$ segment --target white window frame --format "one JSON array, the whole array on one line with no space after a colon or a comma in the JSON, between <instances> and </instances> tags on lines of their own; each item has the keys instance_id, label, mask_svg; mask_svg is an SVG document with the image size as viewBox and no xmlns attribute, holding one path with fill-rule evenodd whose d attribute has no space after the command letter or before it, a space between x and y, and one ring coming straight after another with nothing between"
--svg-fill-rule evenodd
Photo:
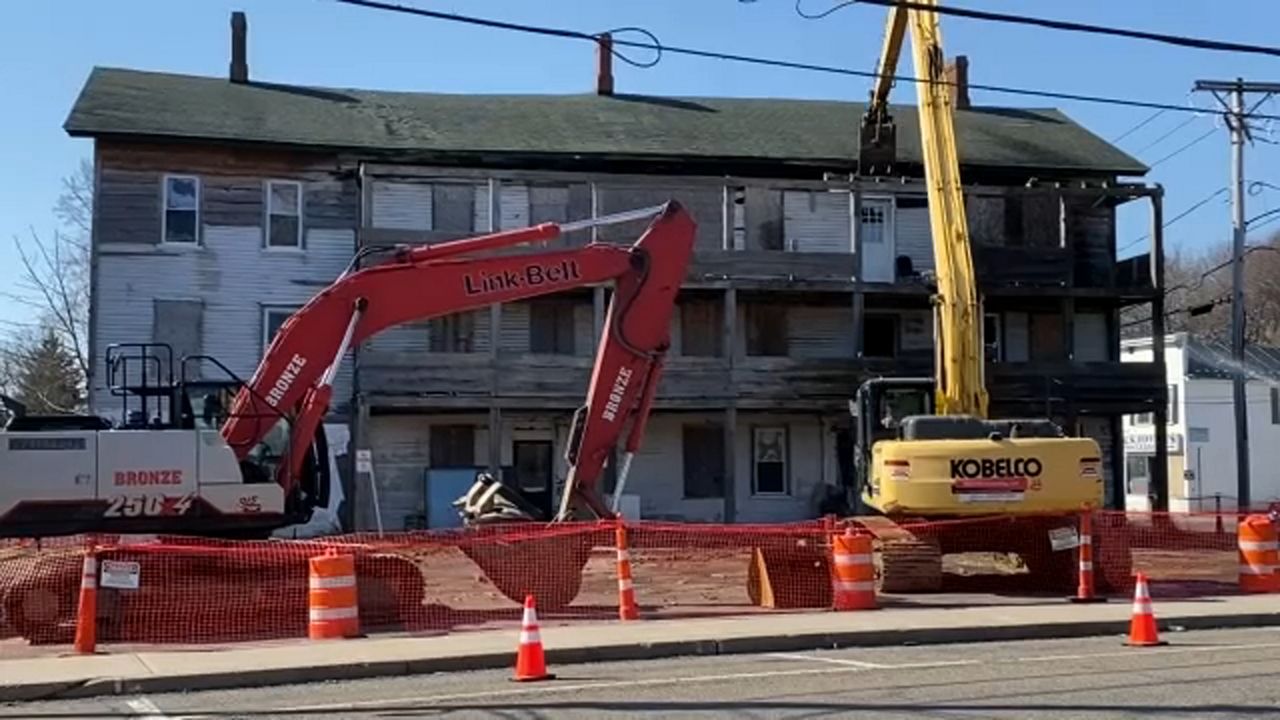
<instances>
[{"instance_id":1,"label":"white window frame","mask_svg":"<svg viewBox=\"0 0 1280 720\"><path fill-rule=\"evenodd\" d=\"M303 250L304 227L303 220L304 200L302 182L294 180L274 179L267 179L264 183L264 194L263 248L271 251L298 252ZM294 245L271 245L271 219L273 215L272 200L272 188L277 185L287 185L295 187L297 191L297 232ZM283 217L287 215L280 213Z\"/></svg>"},{"instance_id":2,"label":"white window frame","mask_svg":"<svg viewBox=\"0 0 1280 720\"><path fill-rule=\"evenodd\" d=\"M783 423L752 426L751 431L751 494L756 497L777 498L785 498L792 496L792 488L790 443L791 439L789 426ZM781 431L782 437L783 490L781 492L761 491L759 486L758 465L758 438L761 432Z\"/></svg>"},{"instance_id":3,"label":"white window frame","mask_svg":"<svg viewBox=\"0 0 1280 720\"><path fill-rule=\"evenodd\" d=\"M160 191L161 198L160 217L161 223L160 244L169 247L198 247L202 245L201 218L202 183L199 175L172 173L167 173L163 176ZM194 239L192 243L182 242L170 242L167 238L167 219L170 180L191 180L195 186L195 206Z\"/></svg>"},{"instance_id":4,"label":"white window frame","mask_svg":"<svg viewBox=\"0 0 1280 720\"><path fill-rule=\"evenodd\" d=\"M286 317L298 311L302 307L299 305L272 304L261 306L260 323L260 356L264 356L271 343L272 338L268 336L268 330L272 314L285 314Z\"/></svg>"}]
</instances>

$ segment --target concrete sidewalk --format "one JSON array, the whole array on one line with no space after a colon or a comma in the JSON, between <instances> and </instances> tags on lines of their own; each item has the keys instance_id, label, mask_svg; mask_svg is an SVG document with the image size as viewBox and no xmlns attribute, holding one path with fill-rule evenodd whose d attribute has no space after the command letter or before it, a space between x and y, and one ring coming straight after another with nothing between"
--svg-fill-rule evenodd
<instances>
[{"instance_id":1,"label":"concrete sidewalk","mask_svg":"<svg viewBox=\"0 0 1280 720\"><path fill-rule=\"evenodd\" d=\"M1131 602L1115 599L1103 604L1050 604L949 608L884 608L872 611L787 613L711 619L592 623L542 628L542 638L551 670L559 663L646 659L686 655L795 651L819 648L1070 637L1127 633ZM312 642L305 640L275 646L198 651L146 652L0 660L0 701L10 701L212 689L479 669L514 667L518 630L467 632L445 635ZM1195 629L1280 625L1280 595L1255 595L1154 602L1162 634L1176 628ZM1176 637L1161 637L1176 644Z\"/></svg>"}]
</instances>

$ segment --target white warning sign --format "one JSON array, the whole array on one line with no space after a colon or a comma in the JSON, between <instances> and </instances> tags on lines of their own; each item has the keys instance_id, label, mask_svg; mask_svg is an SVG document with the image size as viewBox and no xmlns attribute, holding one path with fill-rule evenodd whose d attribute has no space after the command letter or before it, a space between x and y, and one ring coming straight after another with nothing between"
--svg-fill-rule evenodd
<instances>
[{"instance_id":1,"label":"white warning sign","mask_svg":"<svg viewBox=\"0 0 1280 720\"><path fill-rule=\"evenodd\" d=\"M134 562L105 560L101 566L101 577L98 585L105 588L130 589L137 590L140 585L140 563Z\"/></svg>"},{"instance_id":2,"label":"white warning sign","mask_svg":"<svg viewBox=\"0 0 1280 720\"><path fill-rule=\"evenodd\" d=\"M1079 545L1079 537L1074 527L1067 526L1057 528L1050 530L1048 534L1052 549L1056 551L1073 548Z\"/></svg>"}]
</instances>

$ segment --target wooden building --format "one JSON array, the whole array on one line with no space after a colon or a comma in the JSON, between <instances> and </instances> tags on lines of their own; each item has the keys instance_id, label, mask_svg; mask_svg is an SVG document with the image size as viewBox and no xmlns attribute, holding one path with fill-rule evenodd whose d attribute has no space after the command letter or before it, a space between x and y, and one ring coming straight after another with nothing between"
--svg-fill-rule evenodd
<instances>
[{"instance_id":1,"label":"wooden building","mask_svg":"<svg viewBox=\"0 0 1280 720\"><path fill-rule=\"evenodd\" d=\"M788 520L815 516L825 495L850 477L848 402L860 381L875 374L930 374L933 330L929 299L932 250L913 105L896 107L902 177L874 179L856 175L857 125L864 106L855 102L638 96L616 93L602 80L594 93L567 95L447 95L291 86L250 80L239 25L230 77L200 77L112 68L94 68L64 127L72 136L94 138L96 188L91 336L95 408L110 414L100 369L108 343L156 339L187 353L207 352L247 378L276 327L294 309L343 270L361 246L434 241L541 222L574 220L679 199L698 222L697 252L672 323L673 346L644 444L627 487L643 517L730 521ZM1057 111L961 106L957 120L970 223L984 299L988 381L995 413L1045 414L1103 443L1111 502L1123 503L1120 416L1164 408L1164 366L1120 361L1120 308L1142 302L1163 313L1149 255L1115 262L1115 206L1149 200L1159 218L1159 189L1127 181L1147 168ZM581 404L609 290L604 286L391 328L355 350L339 377L330 427L349 429L356 448L371 448L382 516L389 528L447 524L454 515L448 505L477 468L500 469L533 500L551 508L566 471L560 454L573 410ZM371 493L363 475L348 482L348 521L358 528L372 525ZM558 243L631 242L643 222L572 234Z\"/></svg>"}]
</instances>

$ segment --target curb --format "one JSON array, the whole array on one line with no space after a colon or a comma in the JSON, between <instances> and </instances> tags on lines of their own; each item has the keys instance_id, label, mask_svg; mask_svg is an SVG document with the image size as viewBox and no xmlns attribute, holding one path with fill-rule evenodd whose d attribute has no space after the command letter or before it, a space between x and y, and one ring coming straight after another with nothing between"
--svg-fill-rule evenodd
<instances>
[{"instance_id":1,"label":"curb","mask_svg":"<svg viewBox=\"0 0 1280 720\"><path fill-rule=\"evenodd\" d=\"M825 632L663 642L544 649L547 664L578 664L595 662L647 660L686 656L704 656L866 647L1070 638L1124 634L1130 621L1079 621L1011 626L866 630L837 633ZM200 674L85 679L81 681L38 682L21 685L0 685L0 703L77 699L99 696L203 691L437 673L511 668L516 648L509 652L488 652L440 658L332 664L308 667L251 669ZM1174 616L1159 618L1158 625L1161 632L1251 627L1280 626L1280 610L1274 613Z\"/></svg>"}]
</instances>

